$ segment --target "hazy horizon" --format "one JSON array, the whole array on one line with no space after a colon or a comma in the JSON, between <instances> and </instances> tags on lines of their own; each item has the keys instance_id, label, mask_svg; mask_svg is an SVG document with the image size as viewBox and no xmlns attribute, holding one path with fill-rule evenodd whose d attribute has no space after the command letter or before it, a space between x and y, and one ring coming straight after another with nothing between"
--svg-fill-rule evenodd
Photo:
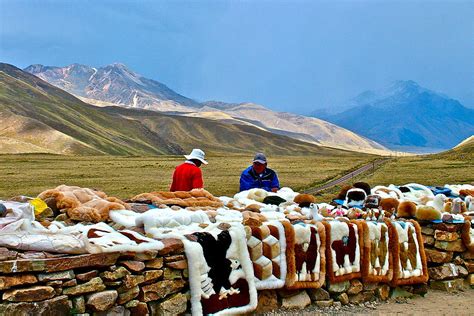
<instances>
[{"instance_id":1,"label":"hazy horizon","mask_svg":"<svg viewBox=\"0 0 474 316\"><path fill-rule=\"evenodd\" d=\"M235 1L161 2L103 1L99 2L19 1L0 0L0 60L22 68L32 64L63 66L76 63L99 67L119 61L143 76L162 82L180 94L201 101L252 102L264 105L275 110L306 113L322 108L338 105L364 91L381 88L396 80L412 80L429 89L445 94L469 107L474 107L474 40L474 2L464 1L444 2L419 1L415 2L393 1L381 5L375 1L347 2L306 1L284 2L239 2Z\"/></svg>"}]
</instances>

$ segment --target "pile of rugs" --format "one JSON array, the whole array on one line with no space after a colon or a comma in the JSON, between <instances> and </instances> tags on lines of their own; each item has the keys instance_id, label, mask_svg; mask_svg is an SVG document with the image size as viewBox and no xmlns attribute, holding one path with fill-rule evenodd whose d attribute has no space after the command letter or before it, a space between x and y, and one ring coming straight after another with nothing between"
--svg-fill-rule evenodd
<instances>
[{"instance_id":1,"label":"pile of rugs","mask_svg":"<svg viewBox=\"0 0 474 316\"><path fill-rule=\"evenodd\" d=\"M190 192L154 192L140 194L124 202L97 190L64 186L42 192L38 197L48 208L38 211L38 204L30 200L0 202L4 209L0 221L0 246L17 249L67 253L88 253L159 250L163 248L162 239L175 238L183 242L189 269L190 302L193 314L233 314L250 312L257 307L257 290L274 289L319 289L327 282L336 283L356 279L369 283L387 284L391 286L422 284L428 282L428 269L419 222L444 223L465 223L462 239L467 249L474 251L474 230L470 215L474 215L474 185L447 185L443 187L428 187L417 184L378 186L372 188L366 183L357 183L343 188L331 203L317 203L314 196L297 193L286 187L274 193L256 189L241 192L232 197L216 197L204 190L194 190Z\"/></svg>"}]
</instances>

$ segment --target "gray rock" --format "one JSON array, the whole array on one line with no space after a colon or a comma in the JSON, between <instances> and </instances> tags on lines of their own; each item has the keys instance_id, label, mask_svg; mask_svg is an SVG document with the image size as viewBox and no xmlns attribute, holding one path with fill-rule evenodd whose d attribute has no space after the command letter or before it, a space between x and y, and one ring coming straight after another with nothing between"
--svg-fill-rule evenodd
<instances>
[{"instance_id":1,"label":"gray rock","mask_svg":"<svg viewBox=\"0 0 474 316\"><path fill-rule=\"evenodd\" d=\"M84 296L77 296L79 297L74 297L72 300L74 312L79 313L85 313L86 309Z\"/></svg>"},{"instance_id":2,"label":"gray rock","mask_svg":"<svg viewBox=\"0 0 474 316\"><path fill-rule=\"evenodd\" d=\"M105 311L111 308L115 303L118 297L118 292L114 290L106 290L108 291L104 291L92 294L87 297L86 307L94 311Z\"/></svg>"},{"instance_id":3,"label":"gray rock","mask_svg":"<svg viewBox=\"0 0 474 316\"><path fill-rule=\"evenodd\" d=\"M308 289L307 292L310 297L312 301L320 301L329 300L330 298L330 294L326 290L322 288L317 288L319 289Z\"/></svg>"},{"instance_id":4,"label":"gray rock","mask_svg":"<svg viewBox=\"0 0 474 316\"><path fill-rule=\"evenodd\" d=\"M283 298L282 303L282 308L291 309L301 309L311 304L311 300L309 296L305 291L301 291L301 292L293 296L285 298Z\"/></svg>"},{"instance_id":5,"label":"gray rock","mask_svg":"<svg viewBox=\"0 0 474 316\"><path fill-rule=\"evenodd\" d=\"M116 306L106 311L96 312L93 313L93 316L130 316L131 314L131 312L127 309L122 306Z\"/></svg>"},{"instance_id":6,"label":"gray rock","mask_svg":"<svg viewBox=\"0 0 474 316\"><path fill-rule=\"evenodd\" d=\"M336 294L345 292L349 289L350 285L350 282L348 281L342 281L344 282L334 283L329 283L328 287L328 291L333 294Z\"/></svg>"},{"instance_id":7,"label":"gray rock","mask_svg":"<svg viewBox=\"0 0 474 316\"><path fill-rule=\"evenodd\" d=\"M348 297L347 293L341 293L341 294L337 296L337 300L343 305L345 305L349 304L350 300L349 302L349 295Z\"/></svg>"},{"instance_id":8,"label":"gray rock","mask_svg":"<svg viewBox=\"0 0 474 316\"><path fill-rule=\"evenodd\" d=\"M48 315L52 316L61 315L69 315L70 307L68 301L68 297L64 295L50 299L38 302L4 303L0 304L0 315Z\"/></svg>"},{"instance_id":9,"label":"gray rock","mask_svg":"<svg viewBox=\"0 0 474 316\"><path fill-rule=\"evenodd\" d=\"M329 300L316 301L316 305L321 308L327 308L333 306L334 301L333 299L329 299Z\"/></svg>"},{"instance_id":10,"label":"gray rock","mask_svg":"<svg viewBox=\"0 0 474 316\"><path fill-rule=\"evenodd\" d=\"M432 267L428 269L429 271L430 279L437 280L446 280L453 279L461 277L465 277L468 275L468 271L464 267L456 265L452 263L446 263L444 264L436 267Z\"/></svg>"},{"instance_id":11,"label":"gray rock","mask_svg":"<svg viewBox=\"0 0 474 316\"><path fill-rule=\"evenodd\" d=\"M181 314L185 312L187 308L187 299L185 295L181 293L178 293L171 296L165 300L159 303L154 303L156 302L149 303L152 315L161 316L172 316Z\"/></svg>"},{"instance_id":12,"label":"gray rock","mask_svg":"<svg viewBox=\"0 0 474 316\"><path fill-rule=\"evenodd\" d=\"M67 270L65 271L56 272L50 273L42 273L38 274L38 280L42 282L52 281L61 280L70 280L75 278L75 275L73 270Z\"/></svg>"}]
</instances>

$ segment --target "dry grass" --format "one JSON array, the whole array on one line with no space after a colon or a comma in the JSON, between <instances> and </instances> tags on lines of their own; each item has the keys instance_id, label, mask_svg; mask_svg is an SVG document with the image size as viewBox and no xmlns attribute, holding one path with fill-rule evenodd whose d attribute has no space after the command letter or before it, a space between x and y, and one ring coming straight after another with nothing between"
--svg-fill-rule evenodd
<instances>
[{"instance_id":1,"label":"dry grass","mask_svg":"<svg viewBox=\"0 0 474 316\"><path fill-rule=\"evenodd\" d=\"M184 160L180 156L134 157L116 157L104 156L98 157L49 155L43 154L32 154L30 155L0 155L0 198L6 198L16 195L28 195L33 196L44 190L62 184L76 185L101 189L109 194L123 198L128 198L138 193L169 189L173 168ZM430 185L443 185L447 183L474 183L474 164L469 160L454 160L439 156L426 156L424 157L403 157L385 164L373 174L366 174L356 177L352 181L365 181L373 185L403 184L414 182ZM355 154L351 156L325 156L269 157L270 161L269 166L278 172L282 186L288 186L299 191L310 186L320 184L337 177L371 160L373 156ZM244 155L221 156L208 157L210 164L203 168L206 189L216 195L233 195L238 189L240 172L249 165L251 157ZM317 196L319 201L329 202L341 188L335 187Z\"/></svg>"},{"instance_id":2,"label":"dry grass","mask_svg":"<svg viewBox=\"0 0 474 316\"><path fill-rule=\"evenodd\" d=\"M363 181L367 182L373 186L378 185L388 185L390 184L401 185L414 182L426 185L441 186L448 184L469 183L474 184L474 165L470 159L455 159L451 156L439 155L427 156L403 157L386 163L373 173L369 174L364 174L354 178L350 183L358 181ZM317 195L317 200L321 202L327 202L333 199L336 194L340 191L341 186L336 186Z\"/></svg>"},{"instance_id":3,"label":"dry grass","mask_svg":"<svg viewBox=\"0 0 474 316\"><path fill-rule=\"evenodd\" d=\"M0 198L6 198L16 195L25 195L34 196L46 189L53 188L61 184L75 185L101 189L109 194L123 198L128 198L139 193L157 190L167 190L170 184L171 176L175 166L182 162L184 158L176 156L136 157L120 157L102 156L98 157L76 156L64 156L39 154L29 155L0 155ZM282 186L288 186L298 190L303 189L313 183L320 183L344 173L345 171L370 160L372 156L359 154L330 157L323 156L269 157L269 166L278 172ZM233 195L238 191L240 172L249 165L252 157L245 155L233 155L229 156L209 156L209 165L203 168L205 187L215 195Z\"/></svg>"},{"instance_id":4,"label":"dry grass","mask_svg":"<svg viewBox=\"0 0 474 316\"><path fill-rule=\"evenodd\" d=\"M457 160L447 159L443 157L429 156L423 157L413 157L401 158L397 160L389 162L372 175L365 176L363 180L370 183L386 185L391 183L396 184L404 184L414 182L427 185L444 186L445 184L464 183L474 183L474 164L469 160Z\"/></svg>"}]
</instances>

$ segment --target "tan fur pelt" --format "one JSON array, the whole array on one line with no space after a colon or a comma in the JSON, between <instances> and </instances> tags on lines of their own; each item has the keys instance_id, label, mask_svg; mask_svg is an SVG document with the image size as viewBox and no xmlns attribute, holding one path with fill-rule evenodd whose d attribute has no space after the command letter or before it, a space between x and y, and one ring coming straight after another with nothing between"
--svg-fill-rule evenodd
<instances>
[{"instance_id":1,"label":"tan fur pelt","mask_svg":"<svg viewBox=\"0 0 474 316\"><path fill-rule=\"evenodd\" d=\"M472 235L471 234L471 230L474 230L471 226L471 217L467 216L465 218L465 222L463 225L461 233L461 237L464 244L469 252L474 253L474 238L471 237L474 236L474 231Z\"/></svg>"},{"instance_id":2,"label":"tan fur pelt","mask_svg":"<svg viewBox=\"0 0 474 316\"><path fill-rule=\"evenodd\" d=\"M399 203L397 210L397 217L406 218L414 218L416 214L417 207L415 203L410 201L403 201Z\"/></svg>"},{"instance_id":3,"label":"tan fur pelt","mask_svg":"<svg viewBox=\"0 0 474 316\"><path fill-rule=\"evenodd\" d=\"M245 211L249 211L253 212L260 213L260 210L261 206L256 204L251 204L247 206L246 206L244 210Z\"/></svg>"},{"instance_id":4,"label":"tan fur pelt","mask_svg":"<svg viewBox=\"0 0 474 316\"><path fill-rule=\"evenodd\" d=\"M205 207L187 207L184 209L191 211L215 211L216 209L215 207L207 206ZM166 204L165 207L166 208L167 208Z\"/></svg>"},{"instance_id":5,"label":"tan fur pelt","mask_svg":"<svg viewBox=\"0 0 474 316\"><path fill-rule=\"evenodd\" d=\"M450 199L444 203L443 210L444 212L451 213L453 208L453 203L451 199Z\"/></svg>"},{"instance_id":6,"label":"tan fur pelt","mask_svg":"<svg viewBox=\"0 0 474 316\"><path fill-rule=\"evenodd\" d=\"M474 190L464 189L463 189L459 191L459 195L463 197L469 196L473 196L474 198Z\"/></svg>"},{"instance_id":7,"label":"tan fur pelt","mask_svg":"<svg viewBox=\"0 0 474 316\"><path fill-rule=\"evenodd\" d=\"M390 248L390 239L392 234L389 230L393 229L390 220L386 219L384 221L387 227L381 227L381 238L375 243L371 238L369 228L367 222L361 222L363 227L362 231L363 235L363 241L362 270L362 277L365 283L389 283L393 277L393 257ZM374 263L378 257L379 262L386 260L388 260L388 266L389 268L387 273L383 275L374 275L369 272L370 264L374 267ZM388 241L386 238L386 232L388 232Z\"/></svg>"},{"instance_id":8,"label":"tan fur pelt","mask_svg":"<svg viewBox=\"0 0 474 316\"><path fill-rule=\"evenodd\" d=\"M243 221L244 225L249 226L261 226L263 222L264 222L268 219L265 216L259 213L254 212L250 211L244 211L243 213L242 211Z\"/></svg>"},{"instance_id":9,"label":"tan fur pelt","mask_svg":"<svg viewBox=\"0 0 474 316\"><path fill-rule=\"evenodd\" d=\"M309 207L311 203L315 203L316 202L316 198L312 195L308 194L299 194L294 198L294 202L298 204L301 207Z\"/></svg>"},{"instance_id":10,"label":"tan fur pelt","mask_svg":"<svg viewBox=\"0 0 474 316\"><path fill-rule=\"evenodd\" d=\"M286 246L287 274L285 285L285 288L290 289L320 288L324 285L326 273L326 231L324 226L321 222L311 221L305 221L306 223L310 223L316 227L320 242L318 255L320 260L319 273L318 281L298 281L296 275L296 256L298 255L295 251L295 247L297 243L293 226L294 225L287 221L282 221L285 230Z\"/></svg>"},{"instance_id":11,"label":"tan fur pelt","mask_svg":"<svg viewBox=\"0 0 474 316\"><path fill-rule=\"evenodd\" d=\"M392 198L383 198L385 199L381 199L380 204L381 205L379 205L382 210L387 211L393 213L394 210L397 210L399 203L398 199Z\"/></svg>"},{"instance_id":12,"label":"tan fur pelt","mask_svg":"<svg viewBox=\"0 0 474 316\"><path fill-rule=\"evenodd\" d=\"M415 220L408 220L407 223L412 223L416 234L416 239L418 246L416 250L412 245L408 252L410 253L404 253L400 248L399 237L395 227L389 230L390 234L390 251L393 256L393 277L391 283L392 286L419 284L426 283L429 279L426 256L420 226ZM400 275L402 267L401 264L405 264L400 262L409 260L413 262L414 250L420 255L422 267L422 274L419 276L415 276L407 278L401 278ZM413 241L408 244L413 245Z\"/></svg>"},{"instance_id":13,"label":"tan fur pelt","mask_svg":"<svg viewBox=\"0 0 474 316\"><path fill-rule=\"evenodd\" d=\"M216 208L224 206L222 202L207 191L203 189L195 189L191 191L179 191L173 192L159 191L147 193L143 193L135 196L131 199L132 202L141 203L151 203L155 205L159 205L163 204L168 205L176 205L182 207L212 207Z\"/></svg>"},{"instance_id":14,"label":"tan fur pelt","mask_svg":"<svg viewBox=\"0 0 474 316\"><path fill-rule=\"evenodd\" d=\"M441 212L435 209L434 207L430 206L419 205L418 207L417 205L416 218L419 220L429 221L442 219L441 218Z\"/></svg>"},{"instance_id":15,"label":"tan fur pelt","mask_svg":"<svg viewBox=\"0 0 474 316\"><path fill-rule=\"evenodd\" d=\"M112 210L119 210L130 209L130 206L119 199L114 197L108 197L104 192L88 188L84 188L73 186L60 185L54 189L44 191L37 196L46 202L51 208L67 214L69 218L76 221L93 222L95 223L109 220L109 212Z\"/></svg>"}]
</instances>

